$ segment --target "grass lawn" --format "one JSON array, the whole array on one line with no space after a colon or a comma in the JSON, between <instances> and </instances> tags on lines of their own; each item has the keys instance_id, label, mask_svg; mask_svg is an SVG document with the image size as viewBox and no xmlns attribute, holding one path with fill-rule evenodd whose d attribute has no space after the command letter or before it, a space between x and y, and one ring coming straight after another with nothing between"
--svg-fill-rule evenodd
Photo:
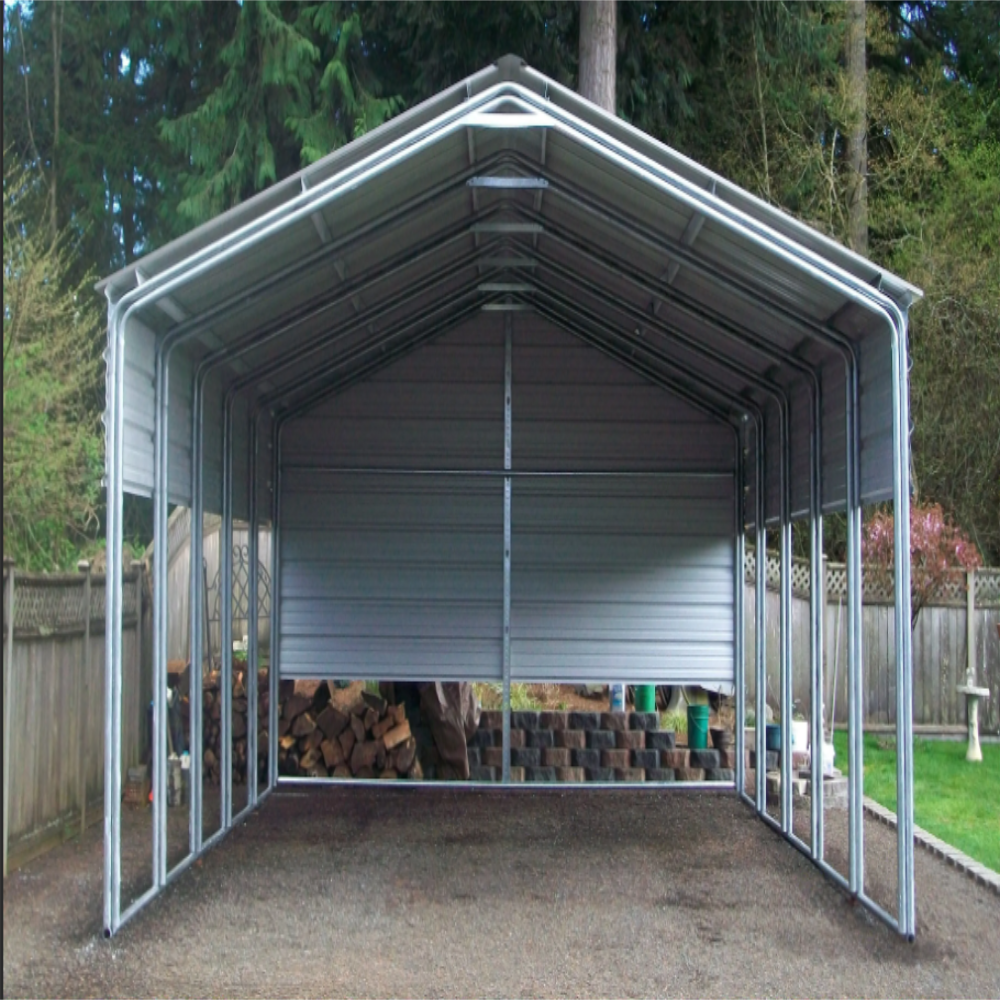
<instances>
[{"instance_id":1,"label":"grass lawn","mask_svg":"<svg viewBox=\"0 0 1000 1000\"><path fill-rule=\"evenodd\" d=\"M916 824L994 870L1000 872L1000 744L982 744L983 762L976 764L965 761L966 741L914 739L914 811ZM887 808L896 811L896 757L894 737L866 734L864 738L864 782L865 794ZM834 737L837 767L848 773L847 732L837 731Z\"/></svg>"}]
</instances>

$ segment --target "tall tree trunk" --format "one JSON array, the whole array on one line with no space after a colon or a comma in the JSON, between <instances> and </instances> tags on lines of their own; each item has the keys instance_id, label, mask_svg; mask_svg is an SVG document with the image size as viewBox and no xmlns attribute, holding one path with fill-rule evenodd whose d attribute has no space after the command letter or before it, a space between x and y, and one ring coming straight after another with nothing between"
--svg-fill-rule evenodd
<instances>
[{"instance_id":1,"label":"tall tree trunk","mask_svg":"<svg viewBox=\"0 0 1000 1000\"><path fill-rule=\"evenodd\" d=\"M53 74L53 136L51 158L51 176L49 188L50 201L50 218L51 238L54 243L58 235L57 179L58 163L58 151L60 132L60 98L63 9L62 4L53 2L51 6L51 27Z\"/></svg>"},{"instance_id":2,"label":"tall tree trunk","mask_svg":"<svg viewBox=\"0 0 1000 1000\"><path fill-rule=\"evenodd\" d=\"M614 115L616 110L616 0L582 0L580 8L579 61L579 91L581 95Z\"/></svg>"},{"instance_id":3,"label":"tall tree trunk","mask_svg":"<svg viewBox=\"0 0 1000 1000\"><path fill-rule=\"evenodd\" d=\"M848 169L848 237L851 248L858 253L868 254L867 174L866 41L866 0L850 0L847 4L846 58L848 105L847 163Z\"/></svg>"}]
</instances>

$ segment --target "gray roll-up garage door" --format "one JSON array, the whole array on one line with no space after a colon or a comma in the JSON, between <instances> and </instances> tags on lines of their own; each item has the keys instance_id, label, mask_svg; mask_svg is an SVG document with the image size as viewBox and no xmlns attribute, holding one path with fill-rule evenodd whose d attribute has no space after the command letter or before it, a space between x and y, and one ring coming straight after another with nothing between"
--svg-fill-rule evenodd
<instances>
[{"instance_id":1,"label":"gray roll-up garage door","mask_svg":"<svg viewBox=\"0 0 1000 1000\"><path fill-rule=\"evenodd\" d=\"M562 476L516 478L512 495L511 674L522 681L733 682L733 546L724 534L732 522L732 481L712 478Z\"/></svg>"},{"instance_id":2,"label":"gray roll-up garage door","mask_svg":"<svg viewBox=\"0 0 1000 1000\"><path fill-rule=\"evenodd\" d=\"M284 675L387 679L495 680L501 675L503 584L497 569L503 544L503 483L499 478L398 474L327 474L311 472L290 474L301 478L289 484L282 512L281 670Z\"/></svg>"},{"instance_id":3,"label":"gray roll-up garage door","mask_svg":"<svg viewBox=\"0 0 1000 1000\"><path fill-rule=\"evenodd\" d=\"M515 316L512 335L511 672L518 681L733 682L733 604L734 440L732 431L535 316ZM289 425L284 436L279 557L279 665L282 676L495 680L502 676L504 491L504 318L483 315Z\"/></svg>"}]
</instances>

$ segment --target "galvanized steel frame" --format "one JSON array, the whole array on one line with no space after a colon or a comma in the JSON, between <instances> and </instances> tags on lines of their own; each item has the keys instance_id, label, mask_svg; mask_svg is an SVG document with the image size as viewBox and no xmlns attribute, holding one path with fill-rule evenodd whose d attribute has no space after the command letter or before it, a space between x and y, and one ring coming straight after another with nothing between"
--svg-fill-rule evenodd
<instances>
[{"instance_id":1,"label":"galvanized steel frame","mask_svg":"<svg viewBox=\"0 0 1000 1000\"><path fill-rule=\"evenodd\" d=\"M121 911L121 648L122 586L121 533L124 345L128 320L138 309L347 192L353 187L452 132L469 127L543 127L559 132L705 217L751 241L884 320L892 351L893 493L896 506L896 622L909 622L908 502L908 404L905 315L889 297L683 179L602 131L514 81L495 85L269 213L202 250L109 304L108 395L108 585L106 707L105 928L110 935L231 826L231 767L223 767L224 820L222 829L202 843L200 789L192 795L190 854L170 872L166 870L165 813L165 560L158 559L154 604L154 803L159 802L154 827L153 888ZM884 912L864 893L861 742L860 513L858 398L858 361L853 343L835 331L793 314L790 318L822 342L841 350L848 373L848 668L851 690L851 872L846 881L823 861L821 796L816 796L819 762L813 753L812 846L807 849L791 830L790 784L783 782L782 834L874 912L910 938L915 930L913 891L910 636L907 628L897 628L898 847L899 893L897 917ZM277 632L280 619L280 445L283 420L272 424L273 601L268 787L258 799L255 780L248 811L276 785ZM157 552L165 552L168 467L169 350L163 339L157 349L154 512ZM790 707L789 633L790 549L789 483L784 474L779 522L782 557L782 707ZM817 462L821 413L814 395L810 505L813 595L820 591L822 524L818 501L821 469ZM192 599L200 591L202 454L193 452L192 545ZM762 566L765 546L763 419L755 415L755 466L757 551ZM232 545L232 405L225 406L223 442L224 538ZM813 608L811 619L812 738L821 737L821 681L817 664L823 621ZM763 574L758 573L755 635L758 717L763 722L764 677ZM736 650L742 653L742 488L736 490ZM257 411L252 415L249 496L253 542L257 546ZM192 663L201 662L201 601L192 600ZM201 699L191 717L194 776L200 776ZM687 397L692 371L682 371L680 380L649 371L646 376ZM223 692L231 695L232 643L223 642ZM782 729L784 772L789 768L790 712L783 710ZM760 767L755 808L765 822L773 824L764 807ZM604 342L598 348L637 370L644 369ZM737 434L738 484L746 478L741 435ZM203 421L198 398L192 410L195 435L200 438ZM752 412L744 399L735 414L715 411L724 419ZM505 553L509 555L509 501L506 505ZM741 755L736 786L745 798ZM763 725L757 725L758 754L763 752ZM782 466L787 467L787 436L782 436ZM229 557L225 593L231 596L231 561ZM509 429L509 335L506 385ZM704 266L688 253L683 266ZM675 364L652 353L656 364ZM742 656L735 667L742 684ZM257 604L256 585L251 584L253 607ZM495 111L514 105L519 113ZM742 725L736 737L742 752ZM253 668L258 656L254 637Z\"/></svg>"}]
</instances>

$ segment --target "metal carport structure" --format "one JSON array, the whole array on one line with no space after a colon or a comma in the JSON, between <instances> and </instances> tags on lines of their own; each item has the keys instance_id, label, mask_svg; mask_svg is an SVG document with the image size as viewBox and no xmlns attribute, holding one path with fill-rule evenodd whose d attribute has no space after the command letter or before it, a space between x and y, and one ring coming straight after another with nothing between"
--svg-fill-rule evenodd
<instances>
[{"instance_id":1,"label":"metal carport structure","mask_svg":"<svg viewBox=\"0 0 1000 1000\"><path fill-rule=\"evenodd\" d=\"M153 887L124 909L121 901L122 501L125 492L153 497L156 552L166 539L169 502L192 506L191 664L200 664L204 623L199 529L204 511L221 512L228 546L235 516L250 521L250 608L257 608L256 529L267 518L273 529L269 782L248 788L247 812L277 786L277 678L306 675L503 681L505 779L509 777L510 679L718 682L736 685L737 792L829 876L904 935L913 936L912 756L908 523L909 468L906 313L920 291L686 159L509 56L101 283L109 304L107 443L108 545L104 922L110 935L240 819L233 815L229 733L232 663L231 615L223 614L222 829L202 838L200 781L193 781L188 857L168 871L166 844L166 565L154 563ZM850 733L850 875L845 879L824 861L821 754L812 754L811 843L793 833L791 775L791 524L808 519L812 556L810 663L812 745L822 745L822 517L845 510L848 524L847 650ZM892 499L896 507L898 909L890 915L865 894L862 805L861 504ZM778 531L781 552L780 691L783 772L780 823L766 813L764 768L745 789L743 557L747 530L763 566L768 530ZM763 720L766 692L763 572L756 575L756 715ZM192 772L201 775L201 699L191 699ZM223 604L232 604L231 558L223 554ZM317 650L332 643L339 668L316 664ZM250 628L249 669L258 664L256 630ZM248 758L256 760L256 727L250 727ZM757 755L764 757L763 725L756 727ZM248 715L256 713L256 685L250 684ZM381 576L363 569L380 558Z\"/></svg>"}]
</instances>

